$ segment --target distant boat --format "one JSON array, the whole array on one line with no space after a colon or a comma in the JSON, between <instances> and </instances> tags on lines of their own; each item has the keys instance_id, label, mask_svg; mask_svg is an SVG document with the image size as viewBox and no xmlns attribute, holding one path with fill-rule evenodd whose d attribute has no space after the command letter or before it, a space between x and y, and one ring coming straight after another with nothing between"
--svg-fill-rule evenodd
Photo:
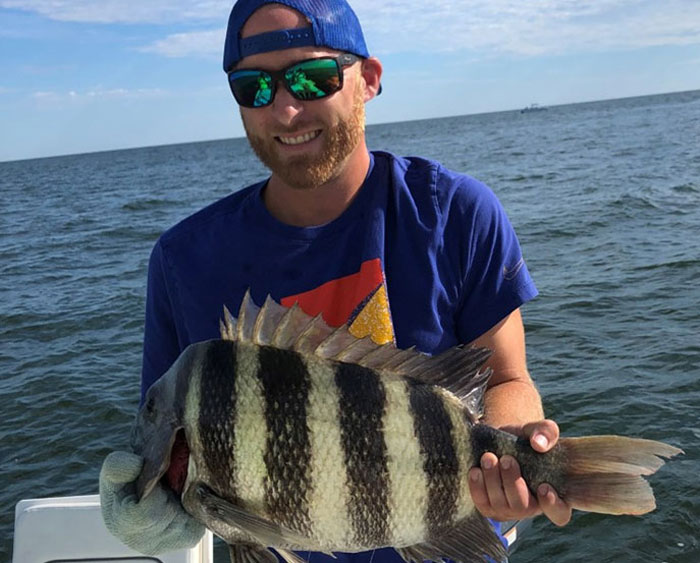
<instances>
[{"instance_id":1,"label":"distant boat","mask_svg":"<svg viewBox=\"0 0 700 563\"><path fill-rule=\"evenodd\" d=\"M548 108L545 106L541 106L536 103L534 103L526 107L521 110L521 113L526 113L533 112L546 111Z\"/></svg>"}]
</instances>

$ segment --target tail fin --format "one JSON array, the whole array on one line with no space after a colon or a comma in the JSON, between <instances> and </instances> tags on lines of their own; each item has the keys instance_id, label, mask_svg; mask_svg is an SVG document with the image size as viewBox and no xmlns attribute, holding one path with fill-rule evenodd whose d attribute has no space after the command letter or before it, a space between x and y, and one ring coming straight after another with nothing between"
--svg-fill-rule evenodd
<instances>
[{"instance_id":1,"label":"tail fin","mask_svg":"<svg viewBox=\"0 0 700 563\"><path fill-rule=\"evenodd\" d=\"M657 441L629 438L618 436L593 436L576 438L561 438L559 443L566 459L565 492L562 497L574 508L585 511L609 514L644 514L655 509L655 499L650 485L641 476L654 474L664 463L664 459L683 453L680 449Z\"/></svg>"}]
</instances>

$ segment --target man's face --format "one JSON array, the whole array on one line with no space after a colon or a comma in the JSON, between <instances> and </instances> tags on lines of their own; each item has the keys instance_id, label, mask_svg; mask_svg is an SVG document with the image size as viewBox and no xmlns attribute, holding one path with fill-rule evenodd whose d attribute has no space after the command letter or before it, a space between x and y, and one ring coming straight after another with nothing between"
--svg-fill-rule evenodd
<instances>
[{"instance_id":1,"label":"man's face","mask_svg":"<svg viewBox=\"0 0 700 563\"><path fill-rule=\"evenodd\" d=\"M360 62L344 69L344 84L341 90L325 98L312 101L298 101L281 84L277 85L275 97L270 105L259 108L240 108L242 119L250 144L260 159L272 172L289 186L300 189L308 189L322 185L341 174L348 159L363 139L365 118L362 79L359 69ZM270 70L278 70L305 59L326 56L338 56L339 52L315 47L303 47L254 55L242 59L236 68L260 68ZM300 27L305 24L296 11L278 5L275 10L259 9L248 21L243 29L243 37L274 30Z\"/></svg>"}]
</instances>

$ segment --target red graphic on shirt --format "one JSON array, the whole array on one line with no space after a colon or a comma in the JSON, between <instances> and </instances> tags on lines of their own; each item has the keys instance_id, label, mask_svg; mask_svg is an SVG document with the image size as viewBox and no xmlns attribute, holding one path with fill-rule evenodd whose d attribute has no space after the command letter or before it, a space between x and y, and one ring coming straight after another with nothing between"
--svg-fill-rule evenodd
<instances>
[{"instance_id":1,"label":"red graphic on shirt","mask_svg":"<svg viewBox=\"0 0 700 563\"><path fill-rule=\"evenodd\" d=\"M326 323L334 328L347 323L350 328L350 332L359 338L370 335L374 341L380 344L393 340L394 335L382 268L380 259L372 259L361 264L360 272L328 282L312 290L283 298L280 303L288 308L298 302L300 307L306 314L315 317L321 312Z\"/></svg>"}]
</instances>

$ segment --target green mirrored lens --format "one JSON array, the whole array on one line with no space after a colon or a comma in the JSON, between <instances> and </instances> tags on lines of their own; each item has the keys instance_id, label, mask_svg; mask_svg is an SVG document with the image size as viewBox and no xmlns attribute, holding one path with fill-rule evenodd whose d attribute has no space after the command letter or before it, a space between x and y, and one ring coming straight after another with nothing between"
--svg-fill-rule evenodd
<instances>
[{"instance_id":1,"label":"green mirrored lens","mask_svg":"<svg viewBox=\"0 0 700 563\"><path fill-rule=\"evenodd\" d=\"M340 89L341 85L340 76L337 63L334 59L314 59L299 63L287 69L285 73L285 80L290 90L298 99L307 100L325 97Z\"/></svg>"},{"instance_id":2,"label":"green mirrored lens","mask_svg":"<svg viewBox=\"0 0 700 563\"><path fill-rule=\"evenodd\" d=\"M272 103L277 85L280 81L284 81L286 87L293 96L300 100L311 100L323 98L341 89L343 84L343 76L341 67L336 58L325 57L298 62L284 70L276 71L268 71L260 69L247 69L235 70L229 74L229 81L231 89L238 103L242 106L253 108L266 106ZM347 54L342 56L344 67L355 61L346 59L351 56Z\"/></svg>"},{"instance_id":3,"label":"green mirrored lens","mask_svg":"<svg viewBox=\"0 0 700 563\"><path fill-rule=\"evenodd\" d=\"M239 104L248 107L259 107L267 105L272 102L273 92L273 82L272 78L268 73L257 70L241 70L232 72L229 76L229 81L233 93Z\"/></svg>"}]
</instances>

